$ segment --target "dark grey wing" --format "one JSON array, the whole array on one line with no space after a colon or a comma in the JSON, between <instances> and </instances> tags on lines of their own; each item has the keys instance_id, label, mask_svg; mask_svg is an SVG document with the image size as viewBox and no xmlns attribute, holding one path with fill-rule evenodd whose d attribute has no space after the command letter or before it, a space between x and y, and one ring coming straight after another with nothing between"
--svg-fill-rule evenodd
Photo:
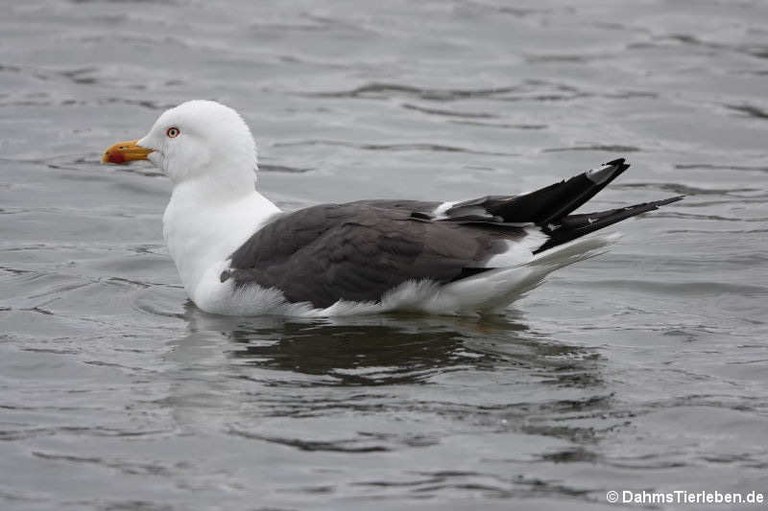
<instances>
[{"instance_id":1,"label":"dark grey wing","mask_svg":"<svg viewBox=\"0 0 768 511\"><path fill-rule=\"evenodd\" d=\"M366 206L379 209L384 209L406 211L410 214L415 212L416 213L431 214L442 202L429 201L405 200L375 199L377 200L363 200L347 203L347 205L357 205Z\"/></svg>"},{"instance_id":2,"label":"dark grey wing","mask_svg":"<svg viewBox=\"0 0 768 511\"><path fill-rule=\"evenodd\" d=\"M231 256L231 269L221 274L222 281L232 278L239 287L251 284L279 288L290 302L308 301L319 307L327 307L341 299L356 301L377 301L391 289L407 281L427 279L442 283L454 281L489 269L485 264L493 256L510 248L504 241L520 239L525 236L527 226L535 226L549 238L540 247L528 247L536 254L626 219L682 199L677 197L615 209L582 214L571 214L630 167L623 159L617 159L597 168L527 194L515 196L489 196L440 207L438 202L378 200L312 207L279 217L256 233Z\"/></svg>"},{"instance_id":3,"label":"dark grey wing","mask_svg":"<svg viewBox=\"0 0 768 511\"><path fill-rule=\"evenodd\" d=\"M370 201L356 203L316 206L281 216L257 232L242 246L232 254L230 270L222 274L222 280L233 278L237 287L252 284L280 289L290 302L310 302L317 307L328 307L340 299L354 301L378 301L388 291L409 280L432 280L443 283L455 280L477 271L490 257L507 249L502 240L519 238L525 235L522 229L510 228L503 232L450 222L431 222L412 217L413 208L388 206Z\"/></svg>"}]
</instances>

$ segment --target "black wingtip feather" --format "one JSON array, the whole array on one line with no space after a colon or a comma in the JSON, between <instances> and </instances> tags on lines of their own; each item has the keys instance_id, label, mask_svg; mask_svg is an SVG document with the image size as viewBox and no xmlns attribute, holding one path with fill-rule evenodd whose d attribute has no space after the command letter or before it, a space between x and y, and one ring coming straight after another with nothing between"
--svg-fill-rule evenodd
<instances>
[{"instance_id":1,"label":"black wingtip feather","mask_svg":"<svg viewBox=\"0 0 768 511\"><path fill-rule=\"evenodd\" d=\"M672 197L653 202L656 206L657 207L653 209L658 209L658 207L666 205L682 200L687 196L683 195L680 195Z\"/></svg>"},{"instance_id":2,"label":"black wingtip feather","mask_svg":"<svg viewBox=\"0 0 768 511\"><path fill-rule=\"evenodd\" d=\"M626 164L626 162L625 158L620 158L613 160L604 164L604 165L621 166L625 166L625 169L629 167L629 164Z\"/></svg>"},{"instance_id":3,"label":"black wingtip feather","mask_svg":"<svg viewBox=\"0 0 768 511\"><path fill-rule=\"evenodd\" d=\"M581 237L632 217L651 211L656 210L660 207L682 200L684 196L680 195L651 202L638 204L626 207L598 212L568 216L563 219L552 230L548 229L549 239L533 253L539 253Z\"/></svg>"},{"instance_id":4,"label":"black wingtip feather","mask_svg":"<svg viewBox=\"0 0 768 511\"><path fill-rule=\"evenodd\" d=\"M579 174L569 179L499 203L488 208L489 212L502 218L507 222L532 222L542 226L559 221L583 205L630 167L623 157L604 164L601 168Z\"/></svg>"}]
</instances>

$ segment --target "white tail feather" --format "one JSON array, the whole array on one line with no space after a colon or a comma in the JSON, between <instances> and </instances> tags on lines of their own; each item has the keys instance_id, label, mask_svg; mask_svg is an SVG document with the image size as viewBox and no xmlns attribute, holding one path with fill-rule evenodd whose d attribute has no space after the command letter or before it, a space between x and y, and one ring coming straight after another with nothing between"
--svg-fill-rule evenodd
<instances>
[{"instance_id":1,"label":"white tail feather","mask_svg":"<svg viewBox=\"0 0 768 511\"><path fill-rule=\"evenodd\" d=\"M460 303L459 311L491 312L500 310L540 285L549 273L566 266L604 253L609 245L619 239L618 233L578 239L540 254L527 264L517 267L494 270L450 284L443 289L444 293L455 294Z\"/></svg>"}]
</instances>

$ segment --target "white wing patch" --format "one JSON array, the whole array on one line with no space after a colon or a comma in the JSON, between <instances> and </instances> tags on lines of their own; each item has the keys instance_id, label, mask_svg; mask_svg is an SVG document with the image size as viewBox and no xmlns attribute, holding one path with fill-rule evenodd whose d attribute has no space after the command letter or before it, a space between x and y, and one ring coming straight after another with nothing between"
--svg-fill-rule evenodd
<instances>
[{"instance_id":1,"label":"white wing patch","mask_svg":"<svg viewBox=\"0 0 768 511\"><path fill-rule=\"evenodd\" d=\"M448 218L446 212L452 208L452 207L458 203L456 200L452 202L444 202L437 207L432 211L431 216L436 220L443 220Z\"/></svg>"},{"instance_id":2,"label":"white wing patch","mask_svg":"<svg viewBox=\"0 0 768 511\"><path fill-rule=\"evenodd\" d=\"M525 229L526 235L522 239L506 241L507 249L503 252L492 257L484 264L484 267L491 268L509 268L526 264L533 260L534 256L533 252L546 242L548 238L538 227L531 226Z\"/></svg>"},{"instance_id":3,"label":"white wing patch","mask_svg":"<svg viewBox=\"0 0 768 511\"><path fill-rule=\"evenodd\" d=\"M598 185L602 184L604 182L612 176L619 170L620 166L614 165L605 165L599 168L589 170L584 174L589 180Z\"/></svg>"}]
</instances>

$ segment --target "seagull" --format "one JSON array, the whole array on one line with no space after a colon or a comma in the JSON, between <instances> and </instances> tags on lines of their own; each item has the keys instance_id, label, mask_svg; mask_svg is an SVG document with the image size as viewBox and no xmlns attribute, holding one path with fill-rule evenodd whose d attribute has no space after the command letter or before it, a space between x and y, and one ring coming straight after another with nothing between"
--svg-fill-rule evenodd
<instances>
[{"instance_id":1,"label":"seagull","mask_svg":"<svg viewBox=\"0 0 768 511\"><path fill-rule=\"evenodd\" d=\"M188 297L204 312L226 315L255 315L328 316L399 311L413 311L452 315L477 315L497 313L541 283L550 272L605 251L617 235L589 235L615 223L680 200L681 196L590 213L573 213L629 167L623 158L529 193L505 196L495 195L455 202L411 200L366 200L337 204L321 204L290 212L283 211L256 189L257 149L249 127L236 111L215 101L192 100L163 112L143 139L116 143L104 152L102 162L120 164L146 159L164 172L174 184L171 197L163 216L163 235Z\"/></svg>"}]
</instances>

